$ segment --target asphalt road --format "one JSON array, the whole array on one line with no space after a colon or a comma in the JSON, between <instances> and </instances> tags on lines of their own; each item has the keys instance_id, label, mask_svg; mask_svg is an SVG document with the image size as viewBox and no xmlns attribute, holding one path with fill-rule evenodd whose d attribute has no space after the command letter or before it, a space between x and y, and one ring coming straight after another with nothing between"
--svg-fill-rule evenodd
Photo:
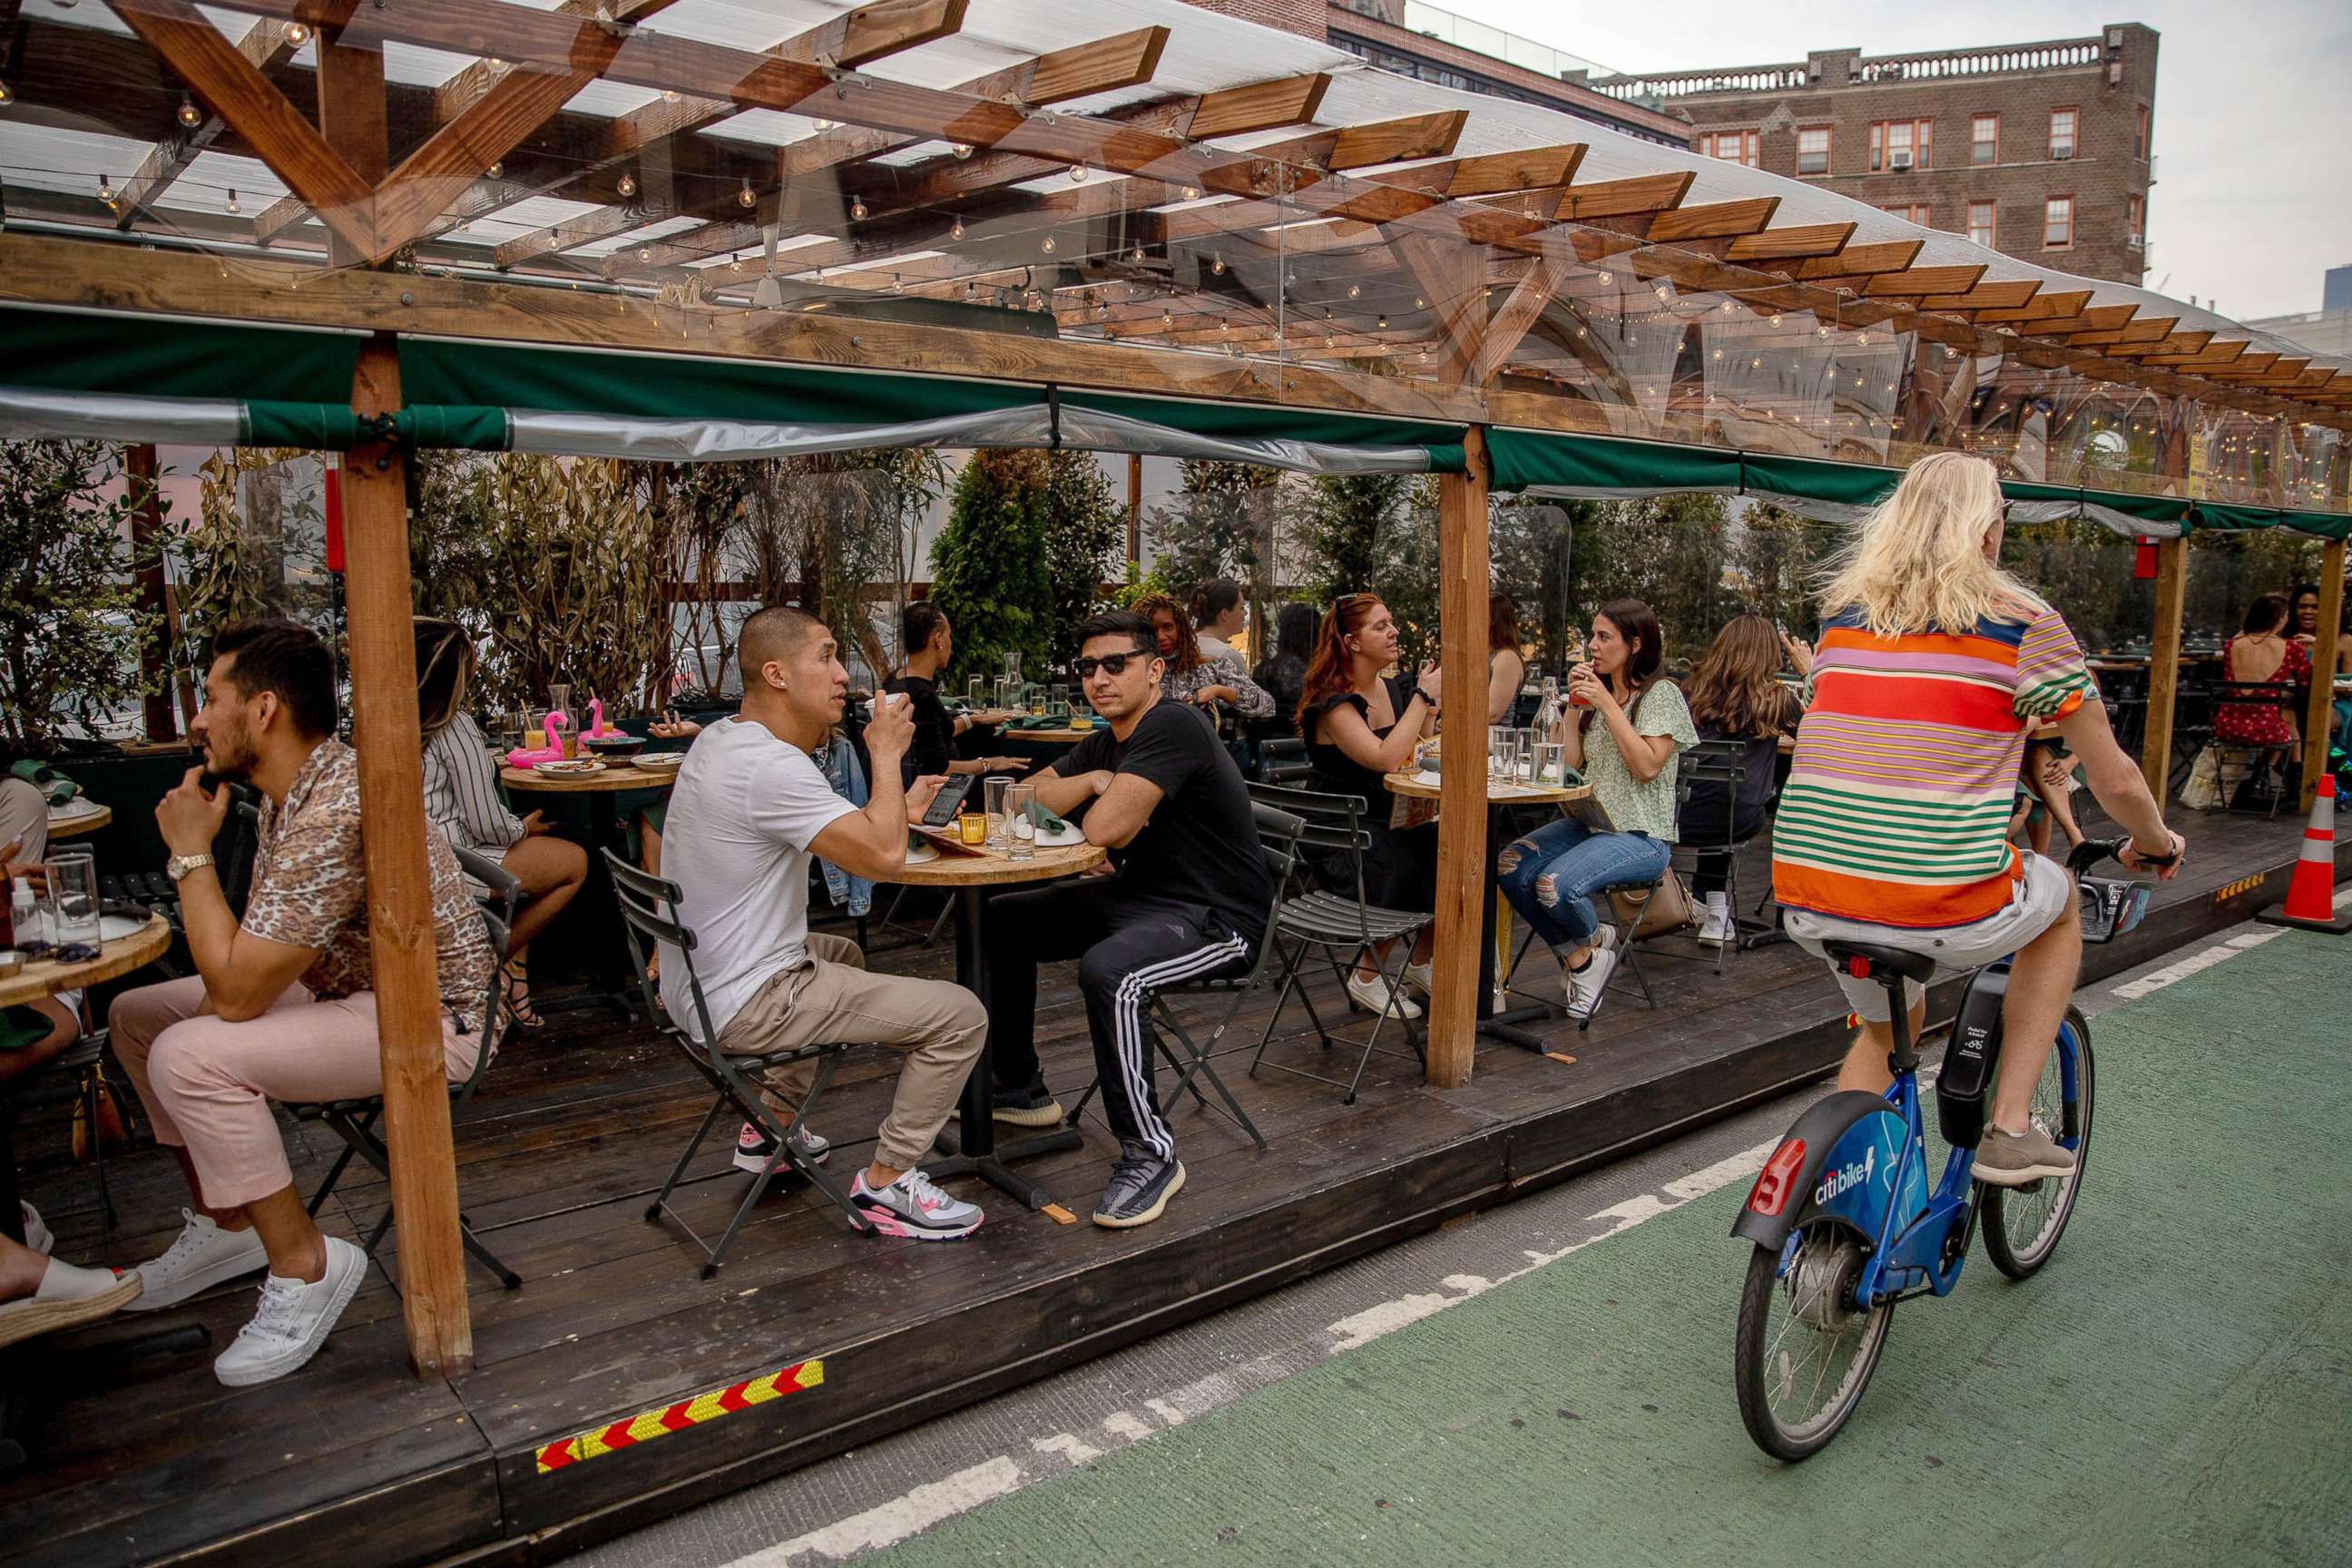
<instances>
[{"instance_id":1,"label":"asphalt road","mask_svg":"<svg viewBox=\"0 0 2352 1568\"><path fill-rule=\"evenodd\" d=\"M1792 1470L1758 1455L1740 1428L1729 1380L1733 1312L1745 1253L1726 1234L1753 1170L1811 1090L1055 1378L642 1531L576 1559L604 1568L646 1563L772 1568L865 1558L883 1568L957 1563L1737 1563L1809 1560L1861 1549L1916 1563L2346 1563L2352 1553L2352 1318L2336 1285L2352 1226L2339 1131L2352 1101L2340 1055L2352 1032L2352 943L2248 925L2089 992L2102 1104L2084 1201L2054 1262L2032 1282L2011 1285L1979 1253L1952 1298L1905 1304L1863 1411L1830 1450Z\"/></svg>"}]
</instances>

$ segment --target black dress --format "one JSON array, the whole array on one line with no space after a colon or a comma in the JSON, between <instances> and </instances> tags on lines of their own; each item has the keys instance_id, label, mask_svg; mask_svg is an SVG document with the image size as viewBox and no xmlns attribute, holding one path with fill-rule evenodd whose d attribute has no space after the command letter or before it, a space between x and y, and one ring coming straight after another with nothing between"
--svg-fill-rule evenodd
<instances>
[{"instance_id":1,"label":"black dress","mask_svg":"<svg viewBox=\"0 0 2352 1568\"><path fill-rule=\"evenodd\" d=\"M1307 787L1330 794L1356 795L1365 804L1363 821L1371 837L1362 865L1365 897L1375 906L1411 911L1433 911L1436 879L1437 832L1435 822L1400 831L1389 826L1396 797L1386 789L1381 773L1350 759L1341 747L1320 737L1320 718L1339 706L1353 706L1370 726L1370 704L1364 697L1350 690L1307 707L1300 721L1312 770ZM1344 850L1307 851L1309 864L1328 889L1352 896L1357 879L1353 855ZM1402 713L1414 689L1411 678L1401 675L1386 678L1392 712ZM1375 738L1385 740L1395 727L1391 724L1371 729Z\"/></svg>"}]
</instances>

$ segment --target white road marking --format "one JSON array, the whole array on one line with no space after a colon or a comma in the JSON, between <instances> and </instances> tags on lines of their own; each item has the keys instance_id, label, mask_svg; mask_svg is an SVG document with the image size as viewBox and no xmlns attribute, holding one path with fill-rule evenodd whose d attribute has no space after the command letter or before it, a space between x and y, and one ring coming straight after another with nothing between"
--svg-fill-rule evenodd
<instances>
[{"instance_id":1,"label":"white road marking","mask_svg":"<svg viewBox=\"0 0 2352 1568\"><path fill-rule=\"evenodd\" d=\"M737 1559L731 1568L784 1568L812 1557L838 1561L857 1552L896 1544L930 1526L1017 1489L1023 1479L1021 1467L1009 1456L997 1456L936 1482L927 1483L875 1508Z\"/></svg>"},{"instance_id":2,"label":"white road marking","mask_svg":"<svg viewBox=\"0 0 2352 1568\"><path fill-rule=\"evenodd\" d=\"M2114 987L2114 995L2124 1000L2137 1000L2277 938L2286 928L2259 927L2220 942L2134 981Z\"/></svg>"}]
</instances>

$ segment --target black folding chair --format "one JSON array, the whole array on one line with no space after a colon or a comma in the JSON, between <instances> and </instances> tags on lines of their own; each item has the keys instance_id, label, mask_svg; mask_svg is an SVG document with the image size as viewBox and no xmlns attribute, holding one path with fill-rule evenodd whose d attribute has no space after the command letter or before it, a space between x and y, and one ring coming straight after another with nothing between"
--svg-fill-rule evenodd
<instances>
[{"instance_id":1,"label":"black folding chair","mask_svg":"<svg viewBox=\"0 0 2352 1568\"><path fill-rule=\"evenodd\" d=\"M1733 925L1727 940L1717 948L1716 973L1723 973L1727 950L1748 944L1748 937L1777 930L1739 916L1738 854L1756 836L1737 833L1738 796L1745 779L1749 742L1736 739L1701 740L1677 753L1677 816L1680 821L1698 786L1713 784L1723 790L1726 803L1722 834L1702 842L1685 834L1675 846L1677 854L1688 852L1695 862L1698 857L1720 855L1725 859L1726 902Z\"/></svg>"},{"instance_id":2,"label":"black folding chair","mask_svg":"<svg viewBox=\"0 0 2352 1568\"><path fill-rule=\"evenodd\" d=\"M1276 999L1249 1069L1254 1077L1261 1065L1344 1089L1343 1103L1351 1103L1374 1052L1403 1058L1407 1053L1383 1049L1377 1043L1394 1009L1384 1008L1375 1018L1351 1077L1344 1080L1265 1058L1289 995L1296 994L1306 1007L1322 1048L1328 1050L1335 1042L1307 990L1299 972L1307 953L1321 954L1342 982L1380 942L1396 942L1394 973L1382 974L1391 996L1402 995L1404 972L1415 940L1434 917L1430 913L1386 909L1370 903L1364 889L1363 858L1371 838L1362 821L1363 803L1358 797L1255 783L1248 787L1254 802L1294 816L1301 824L1293 839L1293 852L1322 848L1346 857L1353 889L1318 887L1281 900L1267 946L1284 946ZM1420 1042L1409 1027L1405 1032L1416 1060L1423 1057Z\"/></svg>"},{"instance_id":3,"label":"black folding chair","mask_svg":"<svg viewBox=\"0 0 2352 1568\"><path fill-rule=\"evenodd\" d=\"M1312 773L1313 766L1307 758L1305 740L1293 736L1267 738L1259 743L1256 775L1259 782L1281 784L1293 784Z\"/></svg>"},{"instance_id":4,"label":"black folding chair","mask_svg":"<svg viewBox=\"0 0 2352 1568\"><path fill-rule=\"evenodd\" d=\"M843 1211L855 1229L870 1235L876 1228L843 1189L801 1152L793 1139L849 1047L845 1042L816 1043L759 1055L734 1056L719 1049L693 958L698 944L694 932L677 919L681 891L676 883L646 873L608 849L604 851L631 955L648 1011L660 1033L676 1044L716 1094L713 1103L645 1215L656 1224L666 1213L707 1256L702 1279L713 1278L753 1205L780 1168L789 1167ZM669 1205L668 1199L719 1117L730 1105L770 1141L774 1152L750 1186L715 1247ZM771 1072L810 1059L818 1064L811 1088L792 1119L780 1121L758 1091ZM677 959L663 963L663 985L685 985L695 1026L680 1027L663 1005L648 971L651 944L666 944L677 950Z\"/></svg>"},{"instance_id":5,"label":"black folding chair","mask_svg":"<svg viewBox=\"0 0 2352 1568\"><path fill-rule=\"evenodd\" d=\"M469 849L451 847L466 874L491 889L492 907L482 908L494 960L479 1020L480 1047L473 1068L463 1080L448 1085L453 1114L471 1100L499 1045L501 1021L508 1014L503 970L508 954L511 915L520 892L520 881L499 862ZM354 1157L363 1158L389 1181L391 1157L375 1129L383 1113L383 1096L380 1093L287 1107L298 1119L316 1121L336 1133L345 1146L307 1205L314 1217L329 1199ZM487 1247L461 1212L460 1231L464 1249L510 1289L519 1289L522 1279ZM396 1217L389 1205L363 1243L372 1259Z\"/></svg>"},{"instance_id":6,"label":"black folding chair","mask_svg":"<svg viewBox=\"0 0 2352 1568\"><path fill-rule=\"evenodd\" d=\"M1275 938L1303 823L1297 816L1255 802L1253 807L1263 857L1274 889L1265 924L1266 934L1245 975L1182 981L1159 988L1150 998L1157 1026L1152 1032L1160 1053L1179 1073L1167 1101L1172 1105L1188 1090L1205 1110L1210 1104L1194 1080L1204 1078L1223 1102L1224 1112L1264 1151L1268 1142L1213 1068L1219 1044L1250 994L1257 989L1270 970L1276 944ZM1223 994L1230 998L1204 1041L1195 1040L1167 1004L1171 995ZM1075 1128L1100 1084L1099 1077L1087 1088L1067 1117L1067 1124ZM1169 1044L1171 1034L1182 1048Z\"/></svg>"},{"instance_id":7,"label":"black folding chair","mask_svg":"<svg viewBox=\"0 0 2352 1568\"><path fill-rule=\"evenodd\" d=\"M2287 792L2281 773L2300 759L2296 748L2289 745L2263 746L2232 742L2219 737L2222 713L2229 709L2299 710L2308 689L2285 681L2256 682L2223 680L2212 687L2213 731L2224 811L2242 811L2237 800L2242 788L2251 784L2254 800L2267 799L2267 816L2274 816Z\"/></svg>"}]
</instances>

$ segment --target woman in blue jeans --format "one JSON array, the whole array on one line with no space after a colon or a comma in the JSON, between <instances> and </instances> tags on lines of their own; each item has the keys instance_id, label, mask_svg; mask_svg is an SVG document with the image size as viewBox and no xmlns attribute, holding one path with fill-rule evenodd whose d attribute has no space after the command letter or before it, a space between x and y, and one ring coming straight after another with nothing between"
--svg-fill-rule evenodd
<instances>
[{"instance_id":1,"label":"woman in blue jeans","mask_svg":"<svg viewBox=\"0 0 2352 1568\"><path fill-rule=\"evenodd\" d=\"M1561 960L1570 1010L1580 1018L1591 1016L1618 956L1591 900L1601 888L1654 880L1666 872L1676 830L1675 754L1697 738L1680 689L1659 676L1663 656L1658 621L1646 603L1622 598L1601 606L1591 625L1586 661L1572 668L1569 679L1570 712L1551 739L1564 744L1567 762L1583 771L1615 831L1600 831L1567 816L1507 846L1498 860L1502 888L1513 907Z\"/></svg>"}]
</instances>

